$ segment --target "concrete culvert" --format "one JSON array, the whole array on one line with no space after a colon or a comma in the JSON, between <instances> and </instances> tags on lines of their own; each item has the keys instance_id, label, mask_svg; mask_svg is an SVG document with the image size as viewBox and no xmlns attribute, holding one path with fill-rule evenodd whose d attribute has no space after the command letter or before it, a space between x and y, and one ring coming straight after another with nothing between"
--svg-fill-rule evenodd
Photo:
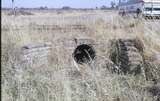
<instances>
[{"instance_id":1,"label":"concrete culvert","mask_svg":"<svg viewBox=\"0 0 160 101\"><path fill-rule=\"evenodd\" d=\"M73 55L74 59L78 64L89 63L95 58L95 52L94 48L90 45L86 44L84 44L77 46L77 47L74 51Z\"/></svg>"},{"instance_id":2,"label":"concrete culvert","mask_svg":"<svg viewBox=\"0 0 160 101\"><path fill-rule=\"evenodd\" d=\"M141 41L137 41L137 39L120 39L116 40L112 40L111 44L110 57L110 58L113 62L114 63L119 66L121 71L125 74L136 74L134 75L141 73L141 69L143 61L142 52L143 54L143 43L142 45Z\"/></svg>"}]
</instances>

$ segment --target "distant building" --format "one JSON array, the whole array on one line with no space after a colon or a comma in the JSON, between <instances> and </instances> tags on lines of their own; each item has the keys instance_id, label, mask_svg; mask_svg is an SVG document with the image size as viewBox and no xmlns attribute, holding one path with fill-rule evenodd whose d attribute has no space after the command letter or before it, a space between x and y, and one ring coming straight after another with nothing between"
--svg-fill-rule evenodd
<instances>
[{"instance_id":1,"label":"distant building","mask_svg":"<svg viewBox=\"0 0 160 101\"><path fill-rule=\"evenodd\" d=\"M126 14L133 14L137 16L140 14L144 16L154 16L158 17L156 16L160 17L160 0L119 0L119 4L118 8L119 10L119 14L125 15Z\"/></svg>"}]
</instances>

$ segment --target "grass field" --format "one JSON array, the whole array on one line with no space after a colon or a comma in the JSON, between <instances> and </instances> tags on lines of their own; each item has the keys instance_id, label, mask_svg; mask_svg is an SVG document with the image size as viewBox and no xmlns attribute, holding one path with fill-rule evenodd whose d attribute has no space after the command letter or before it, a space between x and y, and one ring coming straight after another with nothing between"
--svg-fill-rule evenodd
<instances>
[{"instance_id":1,"label":"grass field","mask_svg":"<svg viewBox=\"0 0 160 101\"><path fill-rule=\"evenodd\" d=\"M160 20L149 20L128 18L128 17L123 18L117 15L117 11L93 10L88 11L44 11L32 11L34 15L29 15L9 16L6 11L2 11L2 16L1 37L2 46L1 50L2 52L1 56L2 83L1 81L2 91L2 101L160 101L160 94L154 95L147 90L150 86L151 87L155 86L152 80L153 78L159 80L160 78ZM110 61L108 56L109 52L109 44L110 40L121 38L139 38L144 44L144 58L152 64L149 71L152 79L146 80L145 76L149 75L140 75L136 76L130 75L119 75L115 73L111 73L105 68L113 65L107 65L106 61ZM99 44L96 49L96 61L93 67L97 68L93 70L87 65L77 65L72 57L73 49L69 49L69 47L64 43L67 43L75 38L86 38L86 37L94 40ZM52 42L52 49L50 54L48 58L48 63L44 65L38 66L33 64L29 65L25 65L21 64L18 57L20 48L25 45L35 43L42 43L45 42ZM158 84L160 88L160 81Z\"/></svg>"}]
</instances>

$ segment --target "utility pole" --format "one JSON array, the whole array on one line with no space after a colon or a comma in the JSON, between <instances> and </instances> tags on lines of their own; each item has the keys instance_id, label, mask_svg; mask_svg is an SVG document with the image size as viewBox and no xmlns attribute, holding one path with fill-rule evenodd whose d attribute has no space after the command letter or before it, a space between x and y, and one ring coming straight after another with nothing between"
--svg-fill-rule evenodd
<instances>
[{"instance_id":1,"label":"utility pole","mask_svg":"<svg viewBox=\"0 0 160 101\"><path fill-rule=\"evenodd\" d=\"M14 0L12 0L12 10L15 16L16 13L15 8L15 4Z\"/></svg>"},{"instance_id":2,"label":"utility pole","mask_svg":"<svg viewBox=\"0 0 160 101\"><path fill-rule=\"evenodd\" d=\"M119 0L118 5L119 6L120 6L121 0Z\"/></svg>"},{"instance_id":3,"label":"utility pole","mask_svg":"<svg viewBox=\"0 0 160 101\"><path fill-rule=\"evenodd\" d=\"M121 0L118 0L118 9L119 9L121 2Z\"/></svg>"},{"instance_id":4,"label":"utility pole","mask_svg":"<svg viewBox=\"0 0 160 101\"><path fill-rule=\"evenodd\" d=\"M151 1L152 3L152 13L153 11L153 0Z\"/></svg>"}]
</instances>

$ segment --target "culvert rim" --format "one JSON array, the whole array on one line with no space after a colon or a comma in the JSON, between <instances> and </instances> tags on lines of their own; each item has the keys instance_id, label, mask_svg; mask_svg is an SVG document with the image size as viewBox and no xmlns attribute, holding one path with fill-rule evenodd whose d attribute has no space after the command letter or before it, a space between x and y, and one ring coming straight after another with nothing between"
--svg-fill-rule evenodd
<instances>
[{"instance_id":1,"label":"culvert rim","mask_svg":"<svg viewBox=\"0 0 160 101\"><path fill-rule=\"evenodd\" d=\"M93 46L89 44L80 44L82 45L78 45L75 49L72 55L73 55L73 57L76 62L76 63L80 64L84 64L85 62L85 64L90 63L95 59L96 54L95 50Z\"/></svg>"}]
</instances>

